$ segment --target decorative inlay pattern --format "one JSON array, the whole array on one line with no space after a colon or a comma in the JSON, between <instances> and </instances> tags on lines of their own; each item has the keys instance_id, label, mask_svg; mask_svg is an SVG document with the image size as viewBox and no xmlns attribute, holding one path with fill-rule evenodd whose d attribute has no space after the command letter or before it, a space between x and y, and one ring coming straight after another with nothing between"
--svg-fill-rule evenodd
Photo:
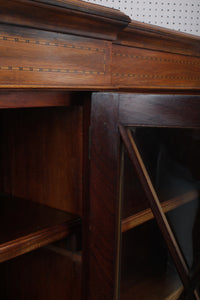
<instances>
[{"instance_id":1,"label":"decorative inlay pattern","mask_svg":"<svg viewBox=\"0 0 200 300\"><path fill-rule=\"evenodd\" d=\"M200 76L180 76L166 75L162 75L144 74L136 74L116 73L112 73L112 76L115 77L130 77L140 79L162 79L179 80L191 80L196 81L200 80Z\"/></svg>"},{"instance_id":2,"label":"decorative inlay pattern","mask_svg":"<svg viewBox=\"0 0 200 300\"><path fill-rule=\"evenodd\" d=\"M200 61L191 61L171 59L163 58L159 57L147 56L134 55L119 53L113 53L114 56L124 57L138 59L143 60L154 61L163 62L174 63L188 65L200 65Z\"/></svg>"},{"instance_id":3,"label":"decorative inlay pattern","mask_svg":"<svg viewBox=\"0 0 200 300\"><path fill-rule=\"evenodd\" d=\"M18 37L14 37L2 35L0 35L0 41L5 41L9 42L22 43L33 45L37 45L53 47L60 47L70 49L74 49L94 52L101 53L103 54L102 69L102 71L95 71L85 70L58 68L39 68L35 67L13 66L0 66L0 71L22 71L41 72L62 73L80 74L89 75L105 75L106 71L106 49L102 49L94 47L88 47L65 43L59 42L51 42L44 40L37 40L26 38Z\"/></svg>"},{"instance_id":4,"label":"decorative inlay pattern","mask_svg":"<svg viewBox=\"0 0 200 300\"><path fill-rule=\"evenodd\" d=\"M97 75L104 75L105 73L106 72L89 71L83 71L67 69L62 69L44 68L26 67L22 67L16 66L18 67L9 66L3 67L5 66L0 66L0 70L17 71L26 71L41 72L45 72L62 73L70 73L83 74L90 75L88 74Z\"/></svg>"},{"instance_id":5,"label":"decorative inlay pattern","mask_svg":"<svg viewBox=\"0 0 200 300\"><path fill-rule=\"evenodd\" d=\"M106 49L93 48L91 47L78 46L65 43L60 43L62 42L56 43L43 40L44 41L40 40L27 39L19 37L19 38L14 37L2 36L0 34L0 40L19 43L33 44L47 46L58 47L62 47L66 48L83 50L92 51L103 53L105 53Z\"/></svg>"}]
</instances>

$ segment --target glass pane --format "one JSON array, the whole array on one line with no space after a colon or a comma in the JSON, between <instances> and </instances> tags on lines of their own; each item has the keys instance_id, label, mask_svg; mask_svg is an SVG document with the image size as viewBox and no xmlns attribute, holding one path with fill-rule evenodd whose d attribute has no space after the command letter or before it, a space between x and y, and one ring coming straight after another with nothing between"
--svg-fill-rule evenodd
<instances>
[{"instance_id":1,"label":"glass pane","mask_svg":"<svg viewBox=\"0 0 200 300\"><path fill-rule=\"evenodd\" d=\"M131 131L139 151L167 218L186 261L191 273L195 272L199 269L200 263L200 209L199 205L200 175L199 169L200 165L199 159L200 147L200 130L189 128L185 129L179 128L131 127ZM157 251L158 245L165 244L161 237L156 239L153 234L148 233L144 238L135 238L135 234L127 243L127 236L130 236L130 232L138 231L140 227L150 227L154 220L144 192L126 152L124 150L124 170L122 194L122 243L121 266L121 300L132 299L161 299L174 300L179 298L178 293L182 287L181 283L169 254L167 253L164 260L162 250ZM140 285L143 291L145 284L143 280L138 284L136 284L139 275L133 275L132 279L128 280L129 269L136 269L136 265L142 253L139 252L134 254L136 243L139 248L148 248L147 242L150 236L152 249L157 255L149 257L148 263L151 262L151 268L147 267L147 263L141 263L141 268L140 273L144 275L149 285L152 286L151 295L146 298L142 295L138 298L133 297L133 293L137 293L133 286L137 289ZM132 265L128 263L128 270L123 266L129 256L124 249L131 248L131 242L133 246L133 250L131 255L136 256L136 262L134 261ZM153 283L154 273L159 270L158 266L163 268L157 280L158 284L158 292L161 285L158 298L156 298ZM126 298L125 285L131 280L132 292L132 297ZM192 293L187 300L195 299ZM170 272L169 269L173 270L173 275L168 277ZM153 272L148 274L147 268ZM162 293L166 290L166 294ZM123 244L130 245L130 247Z\"/></svg>"},{"instance_id":2,"label":"glass pane","mask_svg":"<svg viewBox=\"0 0 200 300\"><path fill-rule=\"evenodd\" d=\"M125 218L137 213L149 207L145 194L142 188L139 180L131 162L126 151L124 151L124 164L123 181L122 200L123 198L122 205L122 218Z\"/></svg>"},{"instance_id":3,"label":"glass pane","mask_svg":"<svg viewBox=\"0 0 200 300\"><path fill-rule=\"evenodd\" d=\"M160 201L164 203L164 210L190 269L194 269L200 260L200 239L198 238L200 233L200 215L199 202L200 180L200 171L199 173L200 161L199 157L200 151L200 129L159 128L133 128L133 135L137 145Z\"/></svg>"},{"instance_id":4,"label":"glass pane","mask_svg":"<svg viewBox=\"0 0 200 300\"><path fill-rule=\"evenodd\" d=\"M121 300L159 300L178 299L183 289L181 282L175 268L156 223L155 220L151 220L128 231L122 234L121 267L121 274L120 297Z\"/></svg>"}]
</instances>

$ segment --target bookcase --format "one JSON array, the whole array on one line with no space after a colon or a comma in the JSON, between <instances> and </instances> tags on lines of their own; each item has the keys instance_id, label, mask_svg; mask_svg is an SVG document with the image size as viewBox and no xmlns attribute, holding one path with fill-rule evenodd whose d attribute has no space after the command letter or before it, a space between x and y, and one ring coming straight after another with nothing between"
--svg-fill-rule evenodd
<instances>
[{"instance_id":1,"label":"bookcase","mask_svg":"<svg viewBox=\"0 0 200 300\"><path fill-rule=\"evenodd\" d=\"M1 218L0 225L0 299L14 300L65 300L127 300L131 299L174 300L198 299L199 269L199 184L200 68L200 41L197 37L135 22L119 11L75 0L11 0L0 2L0 168L1 172L0 189Z\"/></svg>"}]
</instances>

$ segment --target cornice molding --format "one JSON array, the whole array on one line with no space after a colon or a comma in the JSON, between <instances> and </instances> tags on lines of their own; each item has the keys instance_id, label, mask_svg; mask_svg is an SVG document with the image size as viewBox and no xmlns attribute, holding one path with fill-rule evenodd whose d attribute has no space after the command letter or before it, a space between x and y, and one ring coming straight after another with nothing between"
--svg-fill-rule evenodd
<instances>
[{"instance_id":1,"label":"cornice molding","mask_svg":"<svg viewBox=\"0 0 200 300\"><path fill-rule=\"evenodd\" d=\"M12 0L8 1L0 0L0 4L1 8L0 13L0 23L22 26L44 30L84 36L108 40L115 40L118 33L126 27L130 22L130 18L118 10L107 8L78 0Z\"/></svg>"},{"instance_id":2,"label":"cornice molding","mask_svg":"<svg viewBox=\"0 0 200 300\"><path fill-rule=\"evenodd\" d=\"M26 0L25 2L35 3L42 4L51 5L65 9L68 9L84 13L98 15L96 16L101 16L113 19L117 19L121 21L127 20L128 22L130 21L129 17L125 15L125 14L118 10L107 7L100 5L95 4L86 2L79 0Z\"/></svg>"},{"instance_id":3,"label":"cornice molding","mask_svg":"<svg viewBox=\"0 0 200 300\"><path fill-rule=\"evenodd\" d=\"M183 33L178 31L168 29L153 25L146 24L136 21L132 21L123 31L119 33L116 43L122 45L133 47L143 48L148 49L180 54L198 56L200 56L200 37L188 34Z\"/></svg>"}]
</instances>

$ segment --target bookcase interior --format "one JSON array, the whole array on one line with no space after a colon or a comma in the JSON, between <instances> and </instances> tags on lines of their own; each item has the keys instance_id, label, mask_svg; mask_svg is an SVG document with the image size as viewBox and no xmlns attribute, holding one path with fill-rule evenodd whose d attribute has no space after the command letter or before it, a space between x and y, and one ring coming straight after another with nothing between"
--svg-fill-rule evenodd
<instances>
[{"instance_id":1,"label":"bookcase interior","mask_svg":"<svg viewBox=\"0 0 200 300\"><path fill-rule=\"evenodd\" d=\"M82 200L82 164L83 130L83 108L81 104L68 105L57 107L51 107L52 103L46 102L47 107L8 109L7 108L0 110L0 167L1 171L0 192L1 222L0 257L1 265L0 272L1 280L0 299L62 299L66 297L76 300L81 298L81 230ZM42 98L42 93L37 95ZM68 94L65 99L69 99ZM61 244L57 243L63 240Z\"/></svg>"}]
</instances>

